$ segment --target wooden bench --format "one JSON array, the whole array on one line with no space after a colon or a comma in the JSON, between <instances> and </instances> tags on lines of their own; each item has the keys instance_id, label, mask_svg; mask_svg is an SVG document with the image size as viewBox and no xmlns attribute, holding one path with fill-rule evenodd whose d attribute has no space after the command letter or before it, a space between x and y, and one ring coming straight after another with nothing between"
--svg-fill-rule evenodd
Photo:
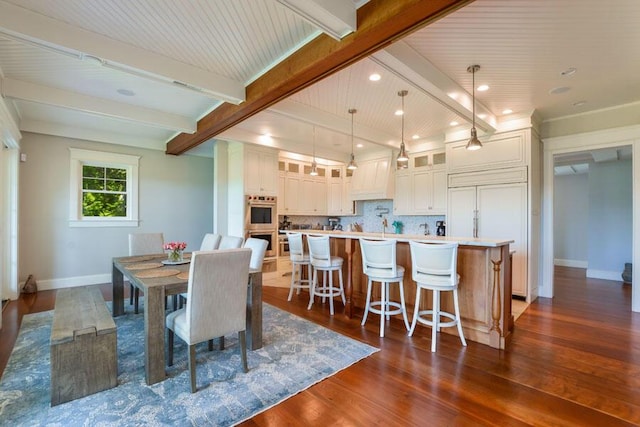
<instances>
[{"instance_id":1,"label":"wooden bench","mask_svg":"<svg viewBox=\"0 0 640 427\"><path fill-rule=\"evenodd\" d=\"M57 292L50 341L51 363L51 406L53 406L117 386L116 326L98 288L92 287L62 289Z\"/></svg>"}]
</instances>

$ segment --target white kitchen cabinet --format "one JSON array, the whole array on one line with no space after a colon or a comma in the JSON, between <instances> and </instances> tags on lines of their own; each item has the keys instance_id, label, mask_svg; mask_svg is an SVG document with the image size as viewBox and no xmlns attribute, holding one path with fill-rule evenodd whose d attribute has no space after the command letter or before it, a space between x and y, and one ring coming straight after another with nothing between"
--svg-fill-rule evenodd
<instances>
[{"instance_id":1,"label":"white kitchen cabinet","mask_svg":"<svg viewBox=\"0 0 640 427\"><path fill-rule=\"evenodd\" d=\"M434 171L420 171L412 173L412 193L413 213L427 215L446 215L447 182L445 170L436 170Z\"/></svg>"},{"instance_id":2,"label":"white kitchen cabinet","mask_svg":"<svg viewBox=\"0 0 640 427\"><path fill-rule=\"evenodd\" d=\"M344 185L344 175L343 177L344 169L341 167L329 167L328 188L328 192L327 203L328 201L327 212L328 215L343 215Z\"/></svg>"},{"instance_id":3,"label":"white kitchen cabinet","mask_svg":"<svg viewBox=\"0 0 640 427\"><path fill-rule=\"evenodd\" d=\"M394 215L412 215L412 197L413 193L412 184L412 176L410 172L406 170L396 172L395 183L396 188L393 203Z\"/></svg>"},{"instance_id":4,"label":"white kitchen cabinet","mask_svg":"<svg viewBox=\"0 0 640 427\"><path fill-rule=\"evenodd\" d=\"M410 155L409 168L396 171L396 189L394 199L394 215L446 215L447 183L445 165L445 154L443 150L438 150Z\"/></svg>"},{"instance_id":5,"label":"white kitchen cabinet","mask_svg":"<svg viewBox=\"0 0 640 427\"><path fill-rule=\"evenodd\" d=\"M482 138L483 149L472 151L466 150L466 140L451 143L446 145L447 168L449 173L457 173L482 170L487 170L525 166L530 162L530 130L522 130L493 135L491 138Z\"/></svg>"},{"instance_id":6,"label":"white kitchen cabinet","mask_svg":"<svg viewBox=\"0 0 640 427\"><path fill-rule=\"evenodd\" d=\"M512 294L520 296L527 296L527 281L528 255L527 226L528 210L527 195L527 183L509 183L507 184L497 184L450 188L448 194L447 234L454 237L474 237L507 240L514 240L509 249L513 252L512 267Z\"/></svg>"},{"instance_id":7,"label":"white kitchen cabinet","mask_svg":"<svg viewBox=\"0 0 640 427\"><path fill-rule=\"evenodd\" d=\"M245 181L245 194L260 195L277 196L278 190L278 160L276 151L255 148L251 147L245 147L244 151L245 167L244 171Z\"/></svg>"}]
</instances>

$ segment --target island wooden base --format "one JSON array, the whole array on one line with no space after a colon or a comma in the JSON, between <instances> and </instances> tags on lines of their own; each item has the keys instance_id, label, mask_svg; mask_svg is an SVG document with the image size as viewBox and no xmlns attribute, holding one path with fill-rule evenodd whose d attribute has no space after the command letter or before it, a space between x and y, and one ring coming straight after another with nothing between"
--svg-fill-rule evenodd
<instances>
[{"instance_id":1,"label":"island wooden base","mask_svg":"<svg viewBox=\"0 0 640 427\"><path fill-rule=\"evenodd\" d=\"M459 299L463 330L466 339L488 345L495 348L504 349L508 343L514 326L511 304L511 262L508 244L497 246L476 245L460 245L458 253L458 272L461 276L459 288ZM344 273L346 280L345 290L347 302L345 313L351 318L355 307L361 308L365 307L367 278L362 271L362 261L358 239L351 237L332 237L332 253L345 258ZM408 241L397 241L397 263L405 267L404 291L408 311L411 315L415 307L416 286L411 277L411 259ZM451 293L443 293L441 297L441 308L453 313L453 302ZM427 309L432 307L432 292L422 292L420 309ZM397 287L391 287L391 300L400 301L399 291ZM457 328L443 328L442 332L457 335ZM379 287L376 286L374 295L379 298Z\"/></svg>"}]
</instances>

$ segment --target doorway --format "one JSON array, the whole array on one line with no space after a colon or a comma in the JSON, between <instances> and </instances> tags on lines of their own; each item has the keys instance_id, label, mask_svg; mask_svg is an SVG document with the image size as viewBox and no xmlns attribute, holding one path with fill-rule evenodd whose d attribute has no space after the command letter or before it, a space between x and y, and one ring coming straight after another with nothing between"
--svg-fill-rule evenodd
<instances>
[{"instance_id":1,"label":"doorway","mask_svg":"<svg viewBox=\"0 0 640 427\"><path fill-rule=\"evenodd\" d=\"M640 197L634 197L640 187L640 162L636 161L640 152L640 126L633 126L625 128L620 128L562 137L544 139L544 157L543 166L544 172L543 189L542 236L541 281L539 289L539 296L552 298L554 294L553 272L554 268L554 191L554 160L556 156L560 156L603 149L617 149L624 146L631 146L632 202L631 214L632 230L631 243L632 263L640 266L640 231L637 227L640 223ZM632 311L640 311L640 289L637 284L638 280L632 280Z\"/></svg>"}]
</instances>

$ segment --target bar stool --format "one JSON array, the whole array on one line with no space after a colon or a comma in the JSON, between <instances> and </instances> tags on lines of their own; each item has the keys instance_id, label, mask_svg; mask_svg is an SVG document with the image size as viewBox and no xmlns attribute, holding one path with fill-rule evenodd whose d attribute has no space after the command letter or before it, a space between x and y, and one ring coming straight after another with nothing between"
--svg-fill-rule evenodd
<instances>
[{"instance_id":1,"label":"bar stool","mask_svg":"<svg viewBox=\"0 0 640 427\"><path fill-rule=\"evenodd\" d=\"M380 337L384 337L385 316L388 321L391 315L402 314L406 329L409 330L410 326L407 317L403 286L404 267L396 264L396 240L368 240L360 238L359 240L362 257L363 273L368 276L367 297L361 326L365 324L369 312L380 314ZM398 283L401 303L390 301L389 283ZM373 282L380 282L381 295L379 301L371 301Z\"/></svg>"},{"instance_id":2,"label":"bar stool","mask_svg":"<svg viewBox=\"0 0 640 427\"><path fill-rule=\"evenodd\" d=\"M344 306L346 302L344 293L342 272L343 258L336 256L331 256L329 236L316 236L308 235L308 242L310 259L313 270L313 278L310 287L310 301L308 307L310 310L314 302L314 297L317 296L324 298L328 297L330 306L330 314L334 315L334 309L333 298L336 296L341 296ZM323 271L323 285L321 289L318 289L318 285L317 276L318 270ZM339 288L333 287L333 271L337 271L339 278ZM326 278L327 272L329 276L329 282L328 287Z\"/></svg>"},{"instance_id":3,"label":"bar stool","mask_svg":"<svg viewBox=\"0 0 640 427\"><path fill-rule=\"evenodd\" d=\"M292 266L292 274L290 287L290 291L288 297L288 301L291 301L294 289L296 289L299 296L300 292L300 289L309 289L311 281L311 264L309 255L304 253L304 247L302 235L301 233L291 232L287 232L288 243L289 247L290 258ZM303 279L304 267L307 269L307 279ZM298 278L296 278L296 273L298 273Z\"/></svg>"},{"instance_id":4,"label":"bar stool","mask_svg":"<svg viewBox=\"0 0 640 427\"><path fill-rule=\"evenodd\" d=\"M432 338L431 351L436 352L436 333L440 331L440 327L450 327L457 326L458 333L463 346L467 346L461 325L457 288L460 277L457 273L457 243L439 244L433 244L410 241L410 248L412 263L412 278L417 284L416 292L415 307L412 324L408 335L412 336L417 322L430 326L432 330ZM444 291L453 291L455 313L451 314L440 310L440 294ZM432 290L433 294L433 308L429 310L419 310L421 289ZM445 322L441 322L440 317L445 317L452 320Z\"/></svg>"}]
</instances>

